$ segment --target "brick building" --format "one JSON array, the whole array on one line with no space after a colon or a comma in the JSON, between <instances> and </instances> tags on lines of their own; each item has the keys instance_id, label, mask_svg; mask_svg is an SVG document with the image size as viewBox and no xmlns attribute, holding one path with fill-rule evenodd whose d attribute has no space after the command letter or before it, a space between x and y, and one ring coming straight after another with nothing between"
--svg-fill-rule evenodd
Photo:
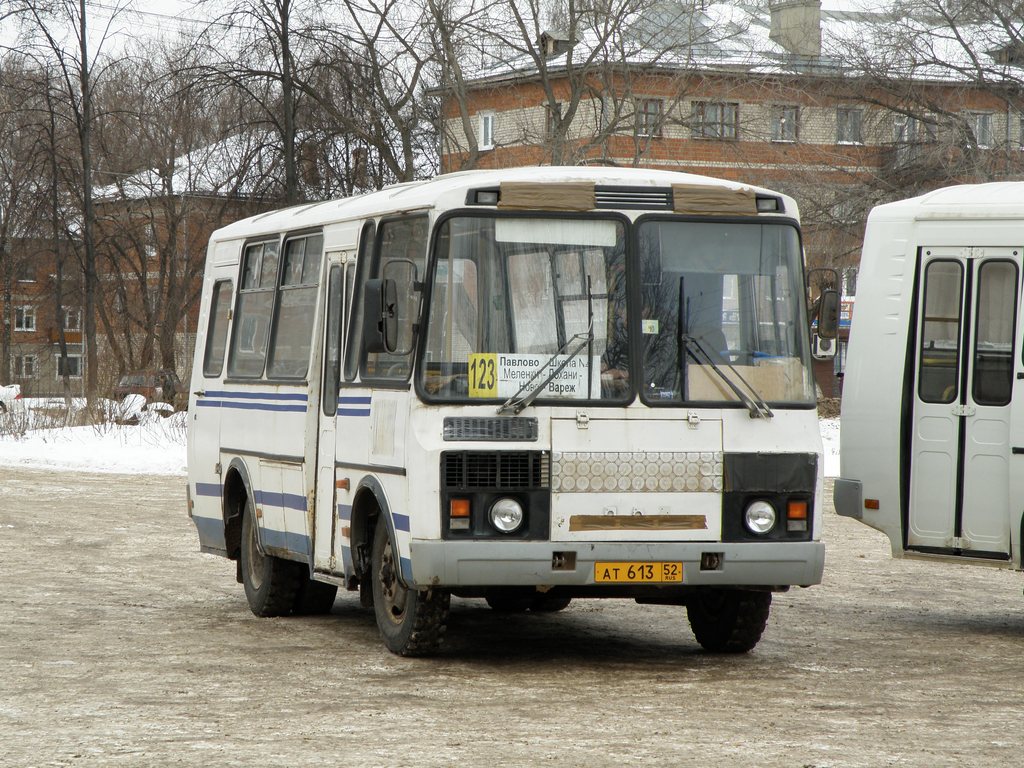
<instances>
[{"instance_id":1,"label":"brick building","mask_svg":"<svg viewBox=\"0 0 1024 768\"><path fill-rule=\"evenodd\" d=\"M809 265L838 267L846 273L846 293L855 293L855 269L864 217L873 204L957 181L1012 177L1024 172L1024 122L1014 44L997 28L973 29L979 59L1003 75L998 82L990 75L982 86L965 79L961 65L966 51L953 49L946 33L933 47L949 57L946 67L927 62L871 69L895 40L893 13L823 10L820 0L787 0L763 5L668 2L652 4L647 18L633 20L632 48L583 32L576 41L559 32L547 32L536 45L537 57L512 58L479 71L460 95L448 89L441 113L441 166L444 173L466 167L600 163L680 170L763 185L792 194L802 206ZM925 36L937 22L921 22ZM664 34L642 33L659 24Z\"/></svg>"},{"instance_id":2,"label":"brick building","mask_svg":"<svg viewBox=\"0 0 1024 768\"><path fill-rule=\"evenodd\" d=\"M633 20L634 32L611 42L590 30L571 40L565 32L547 32L536 42L535 55L508 59L481 70L460 93L450 89L442 104L441 170L538 164L610 164L680 170L761 185L791 194L801 206L808 266L837 268L844 297L853 298L864 220L872 205L952 183L1021 176L1024 171L1024 100L1020 97L1024 56L1006 30L974 23L952 33L939 19L907 20L886 12L823 10L820 0L786 0L764 4L663 2L649 6L648 16ZM825 395L837 382L821 363ZM971 80L970 62L978 61L986 76ZM934 51L943 60L928 61L920 51Z\"/></svg>"},{"instance_id":3,"label":"brick building","mask_svg":"<svg viewBox=\"0 0 1024 768\"><path fill-rule=\"evenodd\" d=\"M4 341L10 374L3 377L4 381L21 384L24 395L55 394L60 388L60 376L63 370L60 360L60 326L56 302L57 266L57 253L51 241L35 239L15 239L8 243L9 274L5 276L4 294L10 293L11 312L6 312L4 296L0 296L5 328ZM67 268L62 278L62 321L67 354L65 364L72 383L73 393L80 389L83 366L82 311L81 275L73 256L65 249L61 256Z\"/></svg>"}]
</instances>

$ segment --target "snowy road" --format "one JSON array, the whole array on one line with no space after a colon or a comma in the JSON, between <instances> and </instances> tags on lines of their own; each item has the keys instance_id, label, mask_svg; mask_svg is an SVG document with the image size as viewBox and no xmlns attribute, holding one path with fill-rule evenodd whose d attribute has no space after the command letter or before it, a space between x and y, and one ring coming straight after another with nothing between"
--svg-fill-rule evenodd
<instances>
[{"instance_id":1,"label":"snowy road","mask_svg":"<svg viewBox=\"0 0 1024 768\"><path fill-rule=\"evenodd\" d=\"M440 659L406 660L383 650L371 615L346 593L325 618L260 620L250 615L230 562L198 554L195 533L184 512L184 478L3 469L0 499L0 766L408 766L639 765L880 766L1009 765L1020 761L1020 714L1024 709L1024 610L1019 573L891 560L881 535L826 511L827 564L824 585L777 596L765 639L749 657L703 655L687 628L683 609L609 601L577 601L560 615L501 616L475 601L454 600L448 643Z\"/></svg>"}]
</instances>

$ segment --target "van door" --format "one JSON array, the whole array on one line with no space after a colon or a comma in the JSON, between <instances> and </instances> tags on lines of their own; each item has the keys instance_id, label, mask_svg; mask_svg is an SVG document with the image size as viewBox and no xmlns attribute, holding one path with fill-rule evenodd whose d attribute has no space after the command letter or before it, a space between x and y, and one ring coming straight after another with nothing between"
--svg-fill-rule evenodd
<instances>
[{"instance_id":1,"label":"van door","mask_svg":"<svg viewBox=\"0 0 1024 768\"><path fill-rule=\"evenodd\" d=\"M1010 408L1013 388L1014 349L1021 248L922 248L919 274L917 335L907 545L912 550L1005 560L1010 554L1009 515Z\"/></svg>"}]
</instances>

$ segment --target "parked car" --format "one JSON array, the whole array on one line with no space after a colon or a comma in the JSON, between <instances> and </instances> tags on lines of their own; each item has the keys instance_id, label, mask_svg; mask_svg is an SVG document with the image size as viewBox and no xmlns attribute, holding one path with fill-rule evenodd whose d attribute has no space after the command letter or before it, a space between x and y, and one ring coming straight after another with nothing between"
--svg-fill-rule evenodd
<instances>
[{"instance_id":1,"label":"parked car","mask_svg":"<svg viewBox=\"0 0 1024 768\"><path fill-rule=\"evenodd\" d=\"M183 399L187 391L174 371L170 370L148 370L123 375L113 390L112 395L113 399L120 400L131 394L143 395L148 402L164 402L176 405Z\"/></svg>"},{"instance_id":2,"label":"parked car","mask_svg":"<svg viewBox=\"0 0 1024 768\"><path fill-rule=\"evenodd\" d=\"M12 385L0 386L0 413L6 413L11 411L21 405L21 385Z\"/></svg>"}]
</instances>

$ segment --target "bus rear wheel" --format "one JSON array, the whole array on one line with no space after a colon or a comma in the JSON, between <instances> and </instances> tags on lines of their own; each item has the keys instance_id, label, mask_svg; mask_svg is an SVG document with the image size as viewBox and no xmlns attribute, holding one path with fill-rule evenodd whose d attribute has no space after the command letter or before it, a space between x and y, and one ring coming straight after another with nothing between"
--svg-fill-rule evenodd
<instances>
[{"instance_id":1,"label":"bus rear wheel","mask_svg":"<svg viewBox=\"0 0 1024 768\"><path fill-rule=\"evenodd\" d=\"M443 640L450 603L450 592L441 589L417 590L406 586L401 580L399 558L393 546L383 514L380 514L376 524L371 556L371 573L374 611L379 630L386 647L400 656L420 656L435 653Z\"/></svg>"},{"instance_id":2,"label":"bus rear wheel","mask_svg":"<svg viewBox=\"0 0 1024 768\"><path fill-rule=\"evenodd\" d=\"M753 649L759 641L767 624L772 597L771 592L764 592L708 588L700 590L690 597L687 603L687 614L690 625L696 639L705 650L717 653L744 653Z\"/></svg>"},{"instance_id":3,"label":"bus rear wheel","mask_svg":"<svg viewBox=\"0 0 1024 768\"><path fill-rule=\"evenodd\" d=\"M265 554L261 551L258 540L258 530L255 522L253 505L251 499L247 499L242 522L240 564L243 585L248 603L253 614L261 617L284 616L292 612L299 587L303 575L300 564Z\"/></svg>"}]
</instances>

